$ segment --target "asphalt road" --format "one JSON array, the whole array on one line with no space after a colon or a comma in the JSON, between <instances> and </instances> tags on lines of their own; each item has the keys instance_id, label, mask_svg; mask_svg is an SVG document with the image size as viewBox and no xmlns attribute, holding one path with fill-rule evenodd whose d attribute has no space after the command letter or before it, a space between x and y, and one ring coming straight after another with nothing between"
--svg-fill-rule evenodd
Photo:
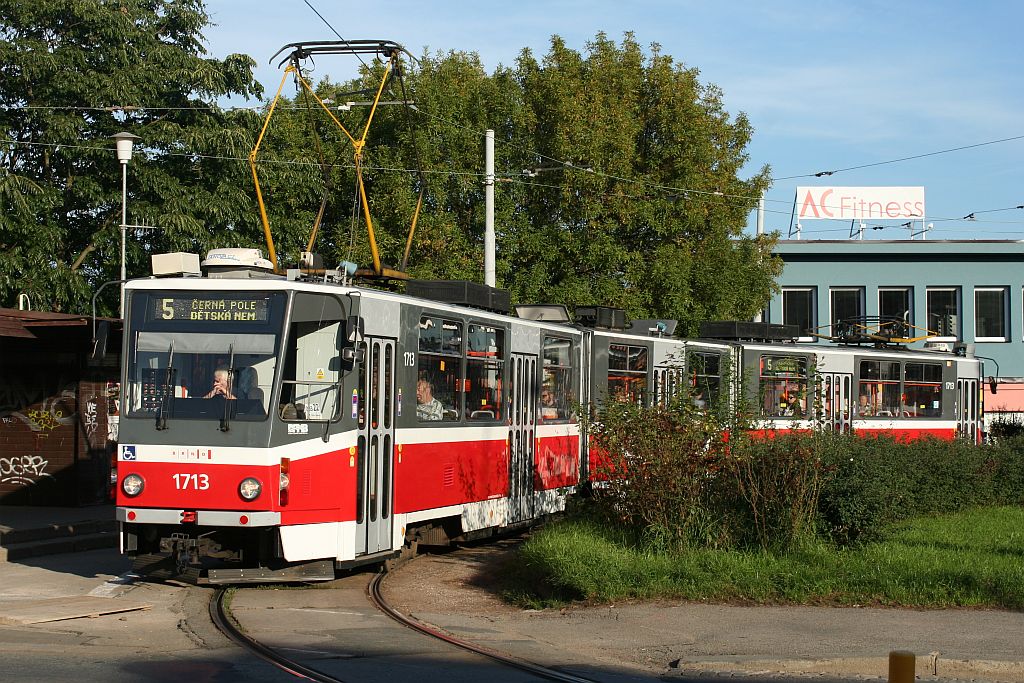
<instances>
[{"instance_id":1,"label":"asphalt road","mask_svg":"<svg viewBox=\"0 0 1024 683\"><path fill-rule=\"evenodd\" d=\"M505 605L493 592L502 554L484 547L416 559L387 578L384 595L402 611L460 637L543 664L603 681L743 679L781 681L854 681L885 676L888 651L906 648L918 654L918 679L936 681L957 680L1024 681L1024 613L974 610L927 611L853 608L755 607L678 603L608 605L560 610L526 611ZM119 582L129 563L108 549L0 565L0 619L5 606L41 599L93 595L151 605L147 610L30 625L0 625L0 681L278 681L293 679L239 649L214 629L206 611L211 589L169 584ZM301 656L308 665L345 673L352 682L387 679L388 683L485 680L496 683L531 680L522 673L504 670L408 631L374 611L364 595L368 574L357 574L316 589L266 589L241 591L233 601L232 609L252 635Z\"/></svg>"}]
</instances>

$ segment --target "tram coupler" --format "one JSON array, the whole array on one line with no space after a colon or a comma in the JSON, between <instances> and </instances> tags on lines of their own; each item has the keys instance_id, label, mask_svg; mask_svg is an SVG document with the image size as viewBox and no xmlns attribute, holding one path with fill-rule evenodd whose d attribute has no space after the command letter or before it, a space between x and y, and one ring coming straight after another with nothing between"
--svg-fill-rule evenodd
<instances>
[{"instance_id":1,"label":"tram coupler","mask_svg":"<svg viewBox=\"0 0 1024 683\"><path fill-rule=\"evenodd\" d=\"M175 561L175 566L179 573L183 573L190 565L197 565L199 561L199 543L200 539L192 538L186 534L175 532L168 538L161 538L160 543L160 551L171 554Z\"/></svg>"}]
</instances>

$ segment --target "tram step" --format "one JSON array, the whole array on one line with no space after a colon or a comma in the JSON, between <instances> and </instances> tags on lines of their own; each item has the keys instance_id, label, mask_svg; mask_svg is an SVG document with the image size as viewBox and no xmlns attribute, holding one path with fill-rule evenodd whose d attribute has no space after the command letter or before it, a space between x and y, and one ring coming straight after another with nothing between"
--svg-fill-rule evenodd
<instances>
[{"instance_id":1,"label":"tram step","mask_svg":"<svg viewBox=\"0 0 1024 683\"><path fill-rule=\"evenodd\" d=\"M118 537L116 533L110 532L98 532L100 533L77 534L73 536L12 543L8 543L6 538L0 548L0 563L47 555L86 551L100 549L113 549L117 547Z\"/></svg>"}]
</instances>

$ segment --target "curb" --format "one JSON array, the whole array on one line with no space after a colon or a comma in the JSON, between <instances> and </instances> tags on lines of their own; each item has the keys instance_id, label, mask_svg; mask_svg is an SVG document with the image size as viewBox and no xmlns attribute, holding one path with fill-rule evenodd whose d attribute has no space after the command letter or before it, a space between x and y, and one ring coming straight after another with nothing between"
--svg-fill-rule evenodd
<instances>
[{"instance_id":1,"label":"curb","mask_svg":"<svg viewBox=\"0 0 1024 683\"><path fill-rule=\"evenodd\" d=\"M113 549L117 547L118 536L115 532L102 532L13 543L6 543L0 547L0 563L15 561L47 555L78 552L100 549Z\"/></svg>"},{"instance_id":2,"label":"curb","mask_svg":"<svg viewBox=\"0 0 1024 683\"><path fill-rule=\"evenodd\" d=\"M669 671L686 672L720 672L752 675L779 674L816 676L853 676L888 679L888 656L863 658L802 659L675 660L669 664ZM916 655L915 678L919 680L951 680L955 679L995 681L1011 683L1024 683L1024 661L958 659L943 658L940 653L934 652L926 655Z\"/></svg>"}]
</instances>

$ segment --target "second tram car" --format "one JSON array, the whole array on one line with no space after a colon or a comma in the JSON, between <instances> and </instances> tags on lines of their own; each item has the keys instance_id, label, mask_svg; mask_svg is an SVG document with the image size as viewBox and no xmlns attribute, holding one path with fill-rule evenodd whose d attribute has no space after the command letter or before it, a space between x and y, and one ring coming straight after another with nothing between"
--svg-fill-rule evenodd
<instances>
[{"instance_id":1,"label":"second tram car","mask_svg":"<svg viewBox=\"0 0 1024 683\"><path fill-rule=\"evenodd\" d=\"M634 321L630 328L609 309L577 309L585 325L537 309L518 317L488 309L304 278L297 270L282 278L248 267L204 277L161 277L127 283L116 499L122 551L135 556L140 570L163 566L210 583L333 578L336 568L386 559L411 543L442 544L524 524L565 508L566 498L590 478L587 442L577 412L608 400L665 403L689 381L693 401L732 400L741 385L760 406L766 429L811 428L815 415L830 428L891 432L911 439L926 434L952 439L956 433L981 438L980 361L950 354L671 337L672 321Z\"/></svg>"}]
</instances>

